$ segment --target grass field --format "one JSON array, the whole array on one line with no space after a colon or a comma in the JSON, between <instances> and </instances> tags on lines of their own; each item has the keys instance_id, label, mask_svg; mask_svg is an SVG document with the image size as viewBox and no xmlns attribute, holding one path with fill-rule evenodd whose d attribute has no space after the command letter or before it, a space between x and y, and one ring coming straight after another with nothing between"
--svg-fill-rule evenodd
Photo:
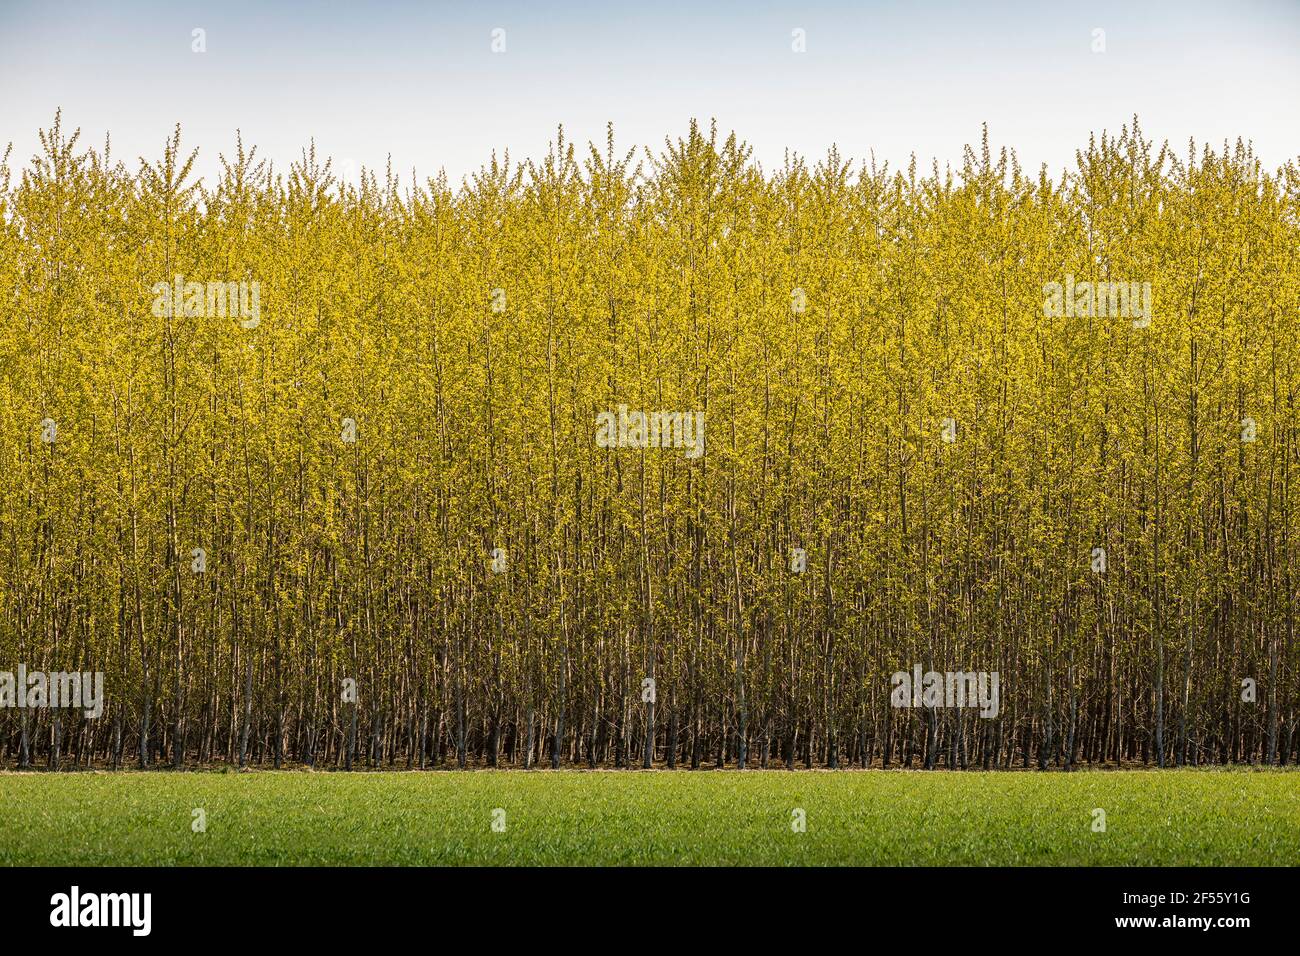
<instances>
[{"instance_id":1,"label":"grass field","mask_svg":"<svg viewBox=\"0 0 1300 956\"><path fill-rule=\"evenodd\" d=\"M554 864L929 865L1293 865L1300 861L1300 773L1281 771L1178 770L1061 773L835 772L535 772L315 773L311 772L0 774L0 865L543 865ZM1095 808L1105 809L1106 832L1093 831ZM794 809L804 810L806 832L793 831ZM206 832L194 832L197 808L205 811ZM493 831L494 810L504 810L504 831Z\"/></svg>"}]
</instances>

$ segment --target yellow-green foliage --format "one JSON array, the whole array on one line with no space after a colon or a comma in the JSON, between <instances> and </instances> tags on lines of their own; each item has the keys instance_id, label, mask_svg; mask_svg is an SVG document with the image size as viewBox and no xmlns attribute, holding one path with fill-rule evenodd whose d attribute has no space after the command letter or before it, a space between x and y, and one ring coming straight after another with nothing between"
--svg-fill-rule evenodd
<instances>
[{"instance_id":1,"label":"yellow-green foliage","mask_svg":"<svg viewBox=\"0 0 1300 956\"><path fill-rule=\"evenodd\" d=\"M1299 683L1295 634L1297 318L1300 311L1300 169L1263 170L1245 145L1178 153L1146 142L1137 127L1089 142L1070 173L1028 172L984 142L955 169L888 171L838 155L761 171L741 141L698 128L646 155L559 141L540 162L493 161L462 185L373 173L344 186L312 149L287 169L271 168L240 143L217 182L196 183L178 129L159 160L131 167L79 143L57 121L22 172L0 178L0 667L104 670L108 708L99 722L46 711L0 710L0 760L327 760L641 763L649 726L654 761L973 764L1294 759ZM1000 672L1000 716L890 708L890 674L913 667ZM599 447L596 416L620 407L702 414L707 449ZM1151 318L1053 314L1047 288L1068 281L1150 283ZM156 283L258 283L258 316L157 314ZM805 549L807 572L791 573L791 548ZM641 699L645 678L657 681L654 709ZM207 571L191 571L193 548L206 549ZM358 682L356 706L340 696L346 678Z\"/></svg>"}]
</instances>

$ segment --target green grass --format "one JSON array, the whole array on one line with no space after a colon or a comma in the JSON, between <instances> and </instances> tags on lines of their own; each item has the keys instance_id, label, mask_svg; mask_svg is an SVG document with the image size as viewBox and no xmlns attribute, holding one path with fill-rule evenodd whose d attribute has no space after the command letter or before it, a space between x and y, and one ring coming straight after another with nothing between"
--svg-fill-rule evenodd
<instances>
[{"instance_id":1,"label":"green grass","mask_svg":"<svg viewBox=\"0 0 1300 956\"><path fill-rule=\"evenodd\" d=\"M640 864L877 865L1294 865L1300 861L1300 772L1242 770L1173 770L1055 773L858 771L642 772L535 772L315 773L309 772L0 774L0 865L279 865ZM792 809L806 811L806 833L791 831ZM193 809L206 810L206 833L192 832ZM1094 807L1106 810L1106 832L1092 831ZM505 809L505 832L491 830L493 809Z\"/></svg>"}]
</instances>

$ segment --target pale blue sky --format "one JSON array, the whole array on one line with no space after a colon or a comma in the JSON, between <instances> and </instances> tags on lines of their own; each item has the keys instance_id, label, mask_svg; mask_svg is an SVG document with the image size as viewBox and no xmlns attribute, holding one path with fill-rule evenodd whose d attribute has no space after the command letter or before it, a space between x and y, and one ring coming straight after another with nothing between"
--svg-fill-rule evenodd
<instances>
[{"instance_id":1,"label":"pale blue sky","mask_svg":"<svg viewBox=\"0 0 1300 956\"><path fill-rule=\"evenodd\" d=\"M682 135L693 116L739 132L766 166L778 165L786 146L817 158L834 141L847 156L906 163L909 154L955 161L987 120L994 143L1015 146L1026 166L1068 164L1091 130L1116 129L1136 111L1150 135L1175 141L1249 137L1270 167L1300 154L1300 0L1051 2L927 2L812 0L801 2L435 2L79 2L0 0L0 143L13 141L18 166L37 148L36 129L48 125L57 107L96 144L111 129L118 157L154 156L177 120L201 153L199 169L211 173L219 150L229 152L236 128L282 165L314 136L320 150L357 164L382 165L390 152L397 170L431 174L442 166L456 179L505 147L516 158L541 155L561 122L572 140L603 139L606 120L615 121L619 144L659 146L665 135ZM206 29L207 53L191 53L191 30ZM792 52L791 30L806 30L806 53ZM491 31L506 30L506 52L491 52ZM1092 53L1094 27L1105 30L1105 53Z\"/></svg>"}]
</instances>

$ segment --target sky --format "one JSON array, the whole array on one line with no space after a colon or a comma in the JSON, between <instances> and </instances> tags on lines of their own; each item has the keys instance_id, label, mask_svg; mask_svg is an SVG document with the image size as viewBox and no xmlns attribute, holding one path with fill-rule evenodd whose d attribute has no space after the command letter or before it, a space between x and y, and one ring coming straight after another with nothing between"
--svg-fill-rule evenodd
<instances>
[{"instance_id":1,"label":"sky","mask_svg":"<svg viewBox=\"0 0 1300 956\"><path fill-rule=\"evenodd\" d=\"M618 146L662 148L665 136L684 136L692 117L738 134L767 169L780 165L787 148L816 160L833 144L855 161L959 163L964 143L978 143L985 121L994 146L1014 147L1024 167L1063 169L1092 132L1115 131L1137 113L1148 136L1175 143L1249 139L1270 169L1300 154L1300 0L1065 2L877 0L582 2L284 2L121 0L115 3L0 0L0 143L13 142L11 166L22 167L39 146L37 134L62 107L65 122L98 146L111 131L115 156L131 163L160 155L164 141L179 121L185 144L201 148L196 170L210 177L233 147L236 131L283 169L310 142L350 170L365 166L427 176L444 169L454 182L507 149L514 160L543 156L561 123L569 140L604 144L606 123L613 121ZM201 30L205 52L195 52L195 30Z\"/></svg>"}]
</instances>

